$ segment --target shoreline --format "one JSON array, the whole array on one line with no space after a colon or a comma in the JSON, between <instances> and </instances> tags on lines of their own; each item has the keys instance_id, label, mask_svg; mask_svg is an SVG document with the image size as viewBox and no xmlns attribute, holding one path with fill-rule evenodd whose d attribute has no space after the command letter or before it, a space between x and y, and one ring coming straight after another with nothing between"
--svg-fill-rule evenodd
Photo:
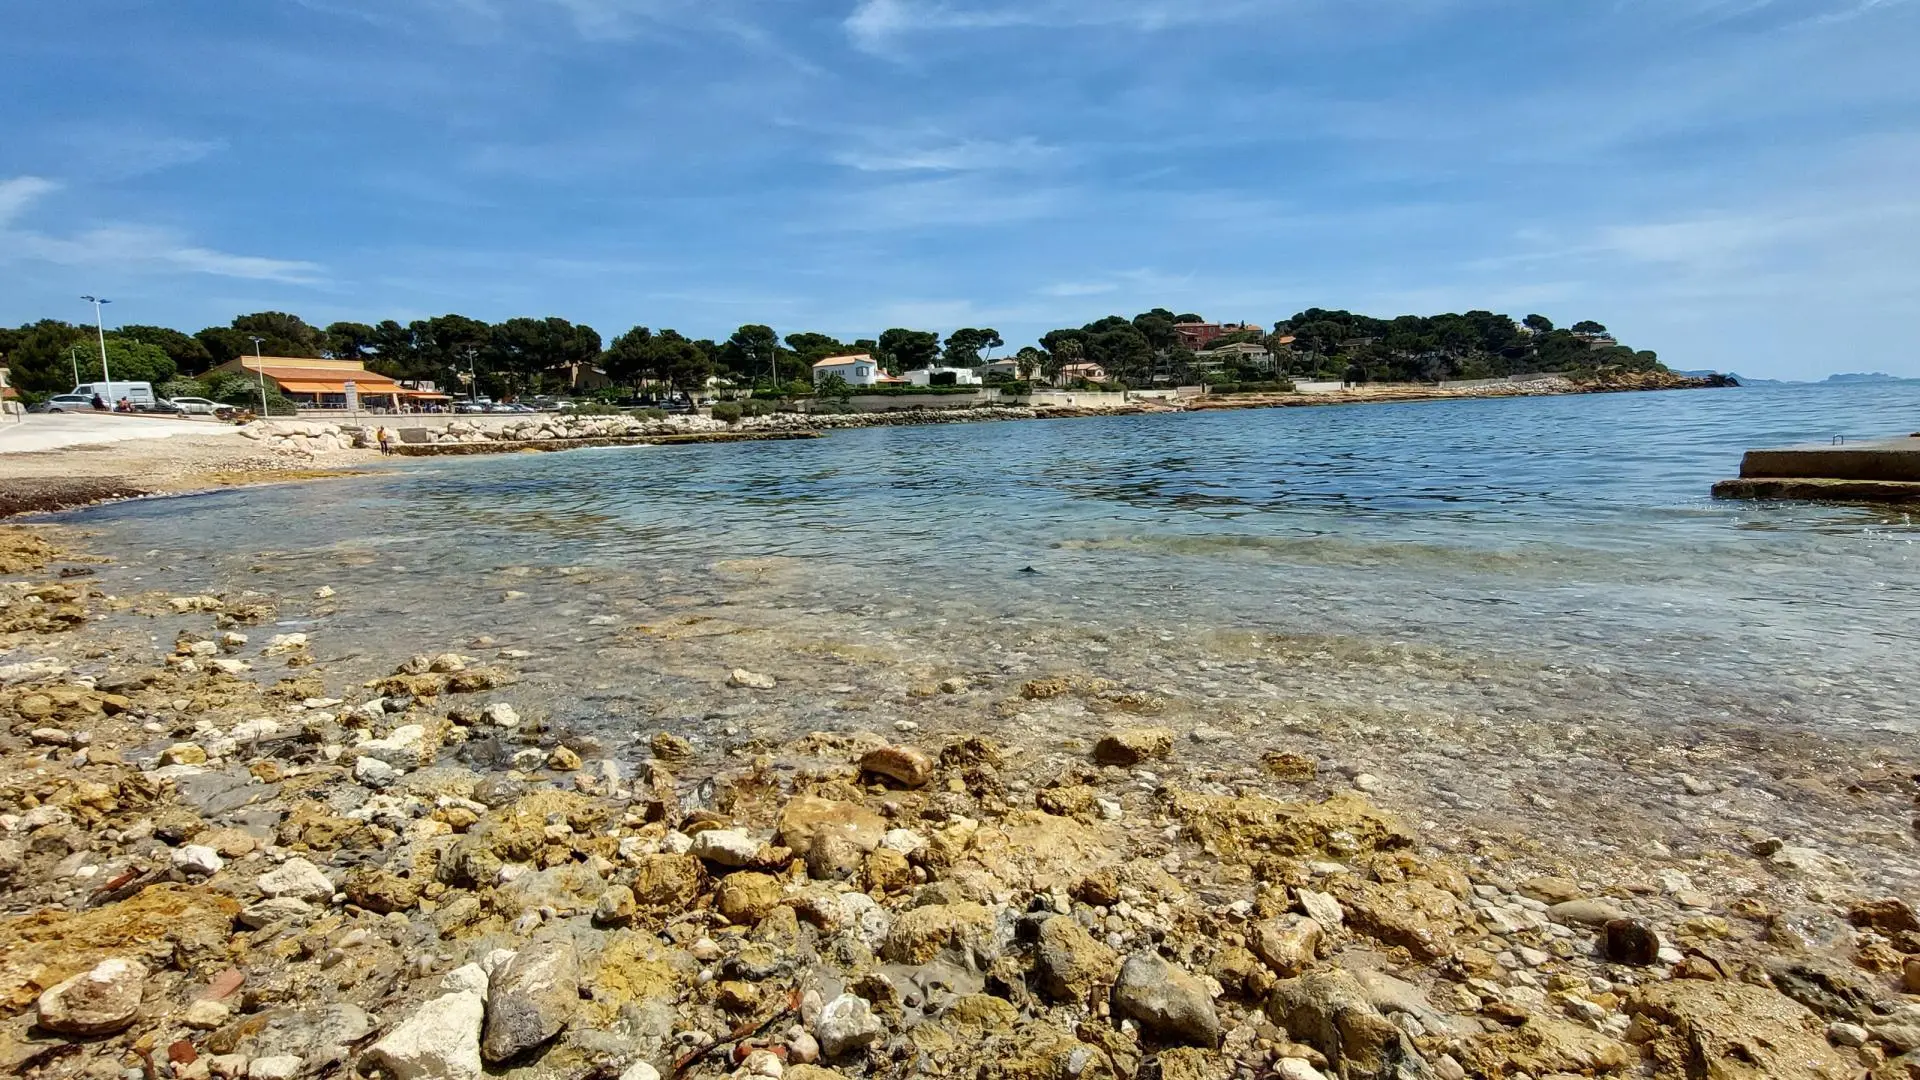
<instances>
[{"instance_id":1,"label":"shoreline","mask_svg":"<svg viewBox=\"0 0 1920 1080\"><path fill-rule=\"evenodd\" d=\"M511 1078L696 1076L802 1080L894 1076L906 1064L936 1075L1032 1078L1598 1075L1857 1076L1875 1065L1903 1071L1908 1009L1920 1009L1920 921L1904 903L1860 890L1818 835L1707 840L1675 871L1672 857L1582 855L1579 837L1437 831L1393 784L1315 753L1308 735L1224 773L1200 749L1230 735L1159 715L1143 692L1067 669L951 677L927 690L932 703L986 699L1007 731L956 730L933 710L780 741L641 727L628 742L552 726L514 690L526 654L485 637L414 645L448 650L366 661L388 676L342 678L325 596L251 592L106 594L74 529L0 525L0 1024L0 1063L53 1080L97 1075L173 1047L168 1080L323 1075L337 1063L390 1080L480 1080L483 1061ZM1104 734L1042 749L1015 734L1056 710L1096 708ZM778 679L749 669L711 671L709 707L779 700ZM1854 799L1899 804L1901 765L1874 757ZM1682 778L1691 798L1712 799L1704 757ZM89 972L115 993L84 999L68 977Z\"/></svg>"},{"instance_id":2,"label":"shoreline","mask_svg":"<svg viewBox=\"0 0 1920 1080\"><path fill-rule=\"evenodd\" d=\"M366 431L383 418L356 424L294 420L271 421L279 437L225 430L218 434L138 438L0 455L10 474L0 478L0 520L71 510L128 499L219 490L231 487L361 476L353 467L382 460L378 451L365 446ZM856 414L772 414L729 427L696 417L705 427L692 431L686 418L653 425L625 419L626 434L603 430L616 418L548 416L541 421L518 421L518 426L571 425L594 433L569 438L495 438L477 434L480 426L454 419L477 432L471 439L426 444L396 443L395 456L465 455L716 441L742 442L816 437L833 430L859 427L1028 420L1084 419L1106 416L1420 402L1712 388L1708 379L1669 376L1602 383L1558 385L1566 380L1419 392L1401 388L1368 391L1364 388L1332 394L1242 395L1172 407L1149 400L1115 408L993 406L963 410L920 410ZM325 436L297 434L307 430L331 430Z\"/></svg>"}]
</instances>

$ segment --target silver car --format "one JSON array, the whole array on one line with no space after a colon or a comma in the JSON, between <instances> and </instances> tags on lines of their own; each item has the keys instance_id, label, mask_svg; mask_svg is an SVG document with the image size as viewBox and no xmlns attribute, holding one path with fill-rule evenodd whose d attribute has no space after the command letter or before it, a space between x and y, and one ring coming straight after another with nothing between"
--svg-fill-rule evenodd
<instances>
[{"instance_id":1,"label":"silver car","mask_svg":"<svg viewBox=\"0 0 1920 1080\"><path fill-rule=\"evenodd\" d=\"M192 415L216 415L224 406L207 398L186 396L172 398L171 401L182 413Z\"/></svg>"}]
</instances>

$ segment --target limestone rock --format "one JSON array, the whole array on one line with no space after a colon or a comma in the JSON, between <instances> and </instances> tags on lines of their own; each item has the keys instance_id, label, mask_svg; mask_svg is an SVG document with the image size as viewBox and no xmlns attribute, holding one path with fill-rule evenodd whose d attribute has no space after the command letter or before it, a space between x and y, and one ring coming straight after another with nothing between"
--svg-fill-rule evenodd
<instances>
[{"instance_id":1,"label":"limestone rock","mask_svg":"<svg viewBox=\"0 0 1920 1080\"><path fill-rule=\"evenodd\" d=\"M334 885L319 868L306 859L295 857L287 860L282 866L259 877L255 883L262 893L269 897L288 897L313 903L328 903L335 893Z\"/></svg>"},{"instance_id":2,"label":"limestone rock","mask_svg":"<svg viewBox=\"0 0 1920 1080\"><path fill-rule=\"evenodd\" d=\"M1859 1075L1859 1069L1827 1044L1824 1024L1806 1008L1770 989L1745 983L1674 980L1647 987L1628 1003L1628 1012L1660 1026L1652 1041L1655 1061L1680 1074L1726 1080L1761 1080L1765 1078L1810 1077L1835 1080Z\"/></svg>"},{"instance_id":3,"label":"limestone rock","mask_svg":"<svg viewBox=\"0 0 1920 1080\"><path fill-rule=\"evenodd\" d=\"M1557 904L1582 899L1586 894L1577 883L1568 878L1552 876L1539 876L1521 883L1519 890L1522 895L1549 905Z\"/></svg>"},{"instance_id":4,"label":"limestone rock","mask_svg":"<svg viewBox=\"0 0 1920 1080\"><path fill-rule=\"evenodd\" d=\"M773 690L778 683L772 676L741 669L733 669L729 674L728 684L732 687L760 690Z\"/></svg>"},{"instance_id":5,"label":"limestone rock","mask_svg":"<svg viewBox=\"0 0 1920 1080\"><path fill-rule=\"evenodd\" d=\"M491 979L481 1046L482 1056L491 1063L505 1062L552 1039L565 1027L579 1003L579 970L574 948L570 942L551 940L533 943L519 950L512 961Z\"/></svg>"},{"instance_id":6,"label":"limestone rock","mask_svg":"<svg viewBox=\"0 0 1920 1080\"><path fill-rule=\"evenodd\" d=\"M173 850L171 858L172 865L190 877L207 877L219 872L224 866L224 862L219 853L209 846L188 844Z\"/></svg>"},{"instance_id":7,"label":"limestone rock","mask_svg":"<svg viewBox=\"0 0 1920 1080\"><path fill-rule=\"evenodd\" d=\"M116 957L101 961L88 971L71 977L49 988L38 997L37 1022L40 1027L62 1034L81 1036L99 1036L117 1033L131 1025L138 1015L148 971L139 961Z\"/></svg>"},{"instance_id":8,"label":"limestone rock","mask_svg":"<svg viewBox=\"0 0 1920 1080\"><path fill-rule=\"evenodd\" d=\"M872 1045L883 1035L884 1028L880 1020L873 1015L868 1001L855 995L843 993L824 1005L813 1027L813 1033L826 1060L838 1060Z\"/></svg>"},{"instance_id":9,"label":"limestone rock","mask_svg":"<svg viewBox=\"0 0 1920 1080\"><path fill-rule=\"evenodd\" d=\"M373 1045L368 1056L393 1080L479 1080L482 1074L481 1035L486 1005L482 993L469 990L449 994L426 1002L417 1011Z\"/></svg>"},{"instance_id":10,"label":"limestone rock","mask_svg":"<svg viewBox=\"0 0 1920 1080\"><path fill-rule=\"evenodd\" d=\"M753 865L757 860L761 844L743 830L733 829L707 829L693 836L691 853L698 858L725 867L741 867Z\"/></svg>"},{"instance_id":11,"label":"limestone rock","mask_svg":"<svg viewBox=\"0 0 1920 1080\"><path fill-rule=\"evenodd\" d=\"M924 787L932 778L934 771L934 761L928 754L915 748L889 746L873 750L861 757L860 768L862 772L882 777L902 787L910 789Z\"/></svg>"},{"instance_id":12,"label":"limestone rock","mask_svg":"<svg viewBox=\"0 0 1920 1080\"><path fill-rule=\"evenodd\" d=\"M1611 902L1599 899L1574 899L1553 904L1549 909L1549 914L1556 923L1596 927L1604 927L1608 922L1628 917L1625 911Z\"/></svg>"},{"instance_id":13,"label":"limestone rock","mask_svg":"<svg viewBox=\"0 0 1920 1080\"><path fill-rule=\"evenodd\" d=\"M1094 751L1094 759L1103 764L1131 767L1147 760L1167 757L1171 752L1175 738L1170 730L1157 727L1143 727L1109 733L1097 742Z\"/></svg>"},{"instance_id":14,"label":"limestone rock","mask_svg":"<svg viewBox=\"0 0 1920 1080\"><path fill-rule=\"evenodd\" d=\"M410 910L418 904L422 885L417 881L399 876L387 871L369 867L361 867L347 875L344 888L350 902L368 910L382 914Z\"/></svg>"},{"instance_id":15,"label":"limestone rock","mask_svg":"<svg viewBox=\"0 0 1920 1080\"><path fill-rule=\"evenodd\" d=\"M782 887L778 880L767 874L754 872L741 872L728 875L721 880L716 891L715 903L718 910L732 923L751 926L764 918L780 903L783 893Z\"/></svg>"},{"instance_id":16,"label":"limestone rock","mask_svg":"<svg viewBox=\"0 0 1920 1080\"><path fill-rule=\"evenodd\" d=\"M970 955L981 969L987 967L998 954L995 917L990 909L976 903L963 902L951 904L931 904L898 913L883 945L883 956L892 963L923 964L932 961L944 950L950 948Z\"/></svg>"},{"instance_id":17,"label":"limestone rock","mask_svg":"<svg viewBox=\"0 0 1920 1080\"><path fill-rule=\"evenodd\" d=\"M1213 1048L1219 1046L1223 1035L1222 1025L1205 982L1152 953L1135 953L1122 966L1112 992L1111 1006L1114 1017L1134 1019L1148 1034L1161 1041Z\"/></svg>"},{"instance_id":18,"label":"limestone rock","mask_svg":"<svg viewBox=\"0 0 1920 1080\"><path fill-rule=\"evenodd\" d=\"M354 746L353 753L362 758L372 757L403 771L414 769L431 762L433 752L424 725L410 724L397 727L384 738L365 740Z\"/></svg>"},{"instance_id":19,"label":"limestone rock","mask_svg":"<svg viewBox=\"0 0 1920 1080\"><path fill-rule=\"evenodd\" d=\"M879 846L887 831L886 821L881 815L855 803L825 799L811 795L798 795L788 801L782 809L777 825L776 842L797 852L811 851L816 835L830 835L844 838L863 854Z\"/></svg>"},{"instance_id":20,"label":"limestone rock","mask_svg":"<svg viewBox=\"0 0 1920 1080\"><path fill-rule=\"evenodd\" d=\"M1294 915L1287 915L1255 924L1248 935L1252 951L1278 975L1284 978L1299 975L1312 965L1318 954L1324 935L1321 925L1313 919Z\"/></svg>"},{"instance_id":21,"label":"limestone rock","mask_svg":"<svg viewBox=\"0 0 1920 1080\"><path fill-rule=\"evenodd\" d=\"M690 854L655 854L641 857L634 871L630 884L635 903L642 909L669 910L684 908L696 899L706 878L706 872L699 859Z\"/></svg>"},{"instance_id":22,"label":"limestone rock","mask_svg":"<svg viewBox=\"0 0 1920 1080\"><path fill-rule=\"evenodd\" d=\"M1507 1070L1522 1070L1531 1075L1568 1074L1583 1076L1610 1075L1624 1069L1637 1059L1633 1049L1620 1041L1571 1022L1551 1016L1532 1015L1519 1027L1500 1034L1477 1047L1475 1056L1484 1057L1489 1066L1497 1066Z\"/></svg>"},{"instance_id":23,"label":"limestone rock","mask_svg":"<svg viewBox=\"0 0 1920 1080\"><path fill-rule=\"evenodd\" d=\"M1269 1019L1296 1040L1314 1048L1328 1059L1332 1074L1356 1080L1395 1080L1402 1075L1422 1076L1425 1068L1409 1039L1373 1005L1364 989L1349 972L1329 967L1277 984L1264 1007Z\"/></svg>"},{"instance_id":24,"label":"limestone rock","mask_svg":"<svg viewBox=\"0 0 1920 1080\"><path fill-rule=\"evenodd\" d=\"M1117 977L1120 965L1119 953L1094 938L1074 917L1059 915L1046 920L1039 928L1035 970L1041 991L1055 1001L1068 1004L1087 1003L1110 988Z\"/></svg>"}]
</instances>

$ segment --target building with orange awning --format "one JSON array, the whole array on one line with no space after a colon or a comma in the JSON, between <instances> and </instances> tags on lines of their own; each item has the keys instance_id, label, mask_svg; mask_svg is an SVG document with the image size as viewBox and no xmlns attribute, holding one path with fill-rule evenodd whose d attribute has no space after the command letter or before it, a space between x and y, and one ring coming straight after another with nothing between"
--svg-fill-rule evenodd
<instances>
[{"instance_id":1,"label":"building with orange awning","mask_svg":"<svg viewBox=\"0 0 1920 1080\"><path fill-rule=\"evenodd\" d=\"M362 407L391 409L418 408L450 400L443 394L410 388L387 376L367 370L363 361L307 358L241 356L210 371L208 375L223 373L252 379L263 378L283 396L301 407L327 409L347 409L347 383L352 382Z\"/></svg>"}]
</instances>

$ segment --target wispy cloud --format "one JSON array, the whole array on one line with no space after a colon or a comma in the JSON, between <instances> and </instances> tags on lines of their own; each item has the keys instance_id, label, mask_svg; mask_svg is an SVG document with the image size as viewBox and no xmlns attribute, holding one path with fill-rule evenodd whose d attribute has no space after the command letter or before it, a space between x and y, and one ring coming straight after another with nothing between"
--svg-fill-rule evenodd
<instances>
[{"instance_id":1,"label":"wispy cloud","mask_svg":"<svg viewBox=\"0 0 1920 1080\"><path fill-rule=\"evenodd\" d=\"M965 0L862 0L843 23L854 44L869 51L882 51L899 35L949 30L983 30L1025 27L1125 26L1150 31L1200 23L1227 21L1260 9L1277 7L1280 0L1214 0L1205 4L1171 0L1028 0L1022 3L974 3Z\"/></svg>"},{"instance_id":2,"label":"wispy cloud","mask_svg":"<svg viewBox=\"0 0 1920 1080\"><path fill-rule=\"evenodd\" d=\"M1038 290L1040 295L1049 297L1066 298L1099 295L1115 292L1120 288L1118 283L1111 281L1071 281L1054 283L1044 286Z\"/></svg>"},{"instance_id":3,"label":"wispy cloud","mask_svg":"<svg viewBox=\"0 0 1920 1080\"><path fill-rule=\"evenodd\" d=\"M28 206L43 196L57 189L59 185L52 181L34 176L22 176L0 181L0 227L4 227L24 212Z\"/></svg>"},{"instance_id":4,"label":"wispy cloud","mask_svg":"<svg viewBox=\"0 0 1920 1080\"><path fill-rule=\"evenodd\" d=\"M878 145L865 149L843 151L834 158L841 164L863 172L955 172L1029 168L1061 158L1060 150L1029 137L1012 140L990 140L970 139L936 145Z\"/></svg>"},{"instance_id":5,"label":"wispy cloud","mask_svg":"<svg viewBox=\"0 0 1920 1080\"><path fill-rule=\"evenodd\" d=\"M295 285L314 285L323 282L322 268L316 263L236 254L194 244L175 230L135 225L109 225L62 237L29 231L0 233L0 259L34 261L62 265L111 268L119 272L150 273L184 272Z\"/></svg>"}]
</instances>

